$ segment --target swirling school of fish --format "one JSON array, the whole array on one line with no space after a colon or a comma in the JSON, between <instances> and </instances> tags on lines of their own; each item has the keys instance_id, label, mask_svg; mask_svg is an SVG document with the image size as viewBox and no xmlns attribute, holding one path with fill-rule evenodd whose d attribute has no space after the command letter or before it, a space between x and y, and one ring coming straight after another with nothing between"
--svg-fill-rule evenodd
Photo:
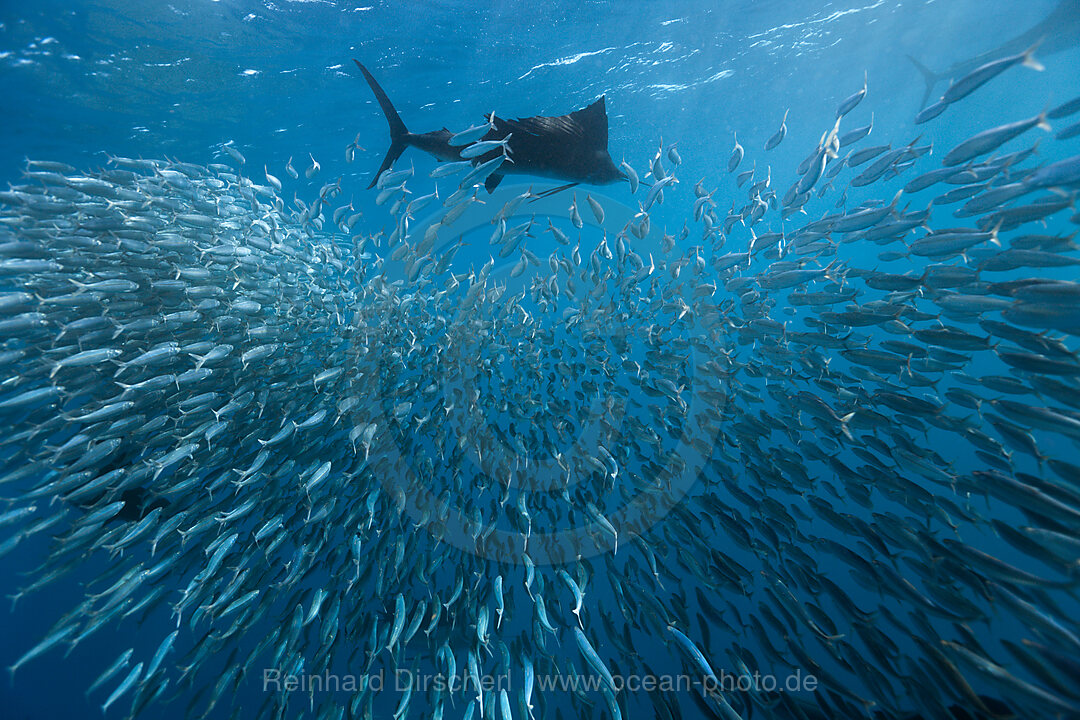
<instances>
[{"instance_id":1,"label":"swirling school of fish","mask_svg":"<svg viewBox=\"0 0 1080 720\"><path fill-rule=\"evenodd\" d=\"M204 717L269 667L296 676L385 668L427 669L462 681L382 699L367 686L346 694L268 693L258 716L372 717L378 703L392 703L394 717L561 718L555 692L537 688L538 676L591 674L599 683L567 693L577 717L627 717L642 708L669 720L691 711L715 717L948 717L956 706L986 717L1066 717L1080 712L1080 643L1075 608L1080 535L1080 466L1064 459L1080 442L1080 283L1051 275L1080 263L1071 235L1039 233L1041 221L1068 222L1080 180L1080 156L1042 164L1036 147L1000 155L999 146L1080 110L1080 101L973 136L933 163L929 144L857 148L872 126L840 134L840 121L864 99L866 86L844 102L786 194L744 164L739 143L724 168L750 202L724 216L702 181L681 235L664 235L647 261L634 247L655 234L648 212L675 189L678 151L661 147L643 180L624 162L633 193L649 181L638 215L585 248L576 195L568 217L543 227L527 217L531 191L512 199L491 219L498 256L520 258L509 274L454 262L461 242L435 249L476 198L488 168L443 165L436 175L473 170L445 202L433 192L408 200L412 170L384 172L377 197L396 223L390 236L354 234L362 220L349 204L332 209L341 181L287 208L279 178L250 179L241 153L229 145L230 166L113 157L99 172L84 173L58 162L28 161L24 184L0 193L0 357L4 510L0 554L10 553L33 536L51 536L49 557L14 598L32 596L96 556L110 560L79 601L10 670L122 621L167 613L176 625L151 655L105 658L90 690L106 710L128 704L132 718L156 702L184 702L190 717ZM630 692L619 679L671 666L703 679L798 670L817 679L812 695L757 689ZM865 186L911 174L896 198L836 210L791 227L836 185ZM953 83L946 107L1013 65L1033 64L1028 53L990 64ZM845 249L875 247L909 268L902 274L857 268ZM413 233L415 213L441 204L436 221ZM482 675L513 676L511 688L484 688ZM951 208L962 227L942 229L933 216ZM980 629L1001 622L1015 629L999 640ZM588 210L604 228L604 206L589 195ZM784 141L787 115L763 152ZM546 262L524 247L552 247Z\"/></svg>"}]
</instances>

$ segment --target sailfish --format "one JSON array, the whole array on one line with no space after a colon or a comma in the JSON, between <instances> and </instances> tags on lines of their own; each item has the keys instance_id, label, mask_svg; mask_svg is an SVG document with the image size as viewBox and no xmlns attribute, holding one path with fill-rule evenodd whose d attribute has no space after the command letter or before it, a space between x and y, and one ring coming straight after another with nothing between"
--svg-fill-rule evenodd
<instances>
[{"instance_id":1,"label":"sailfish","mask_svg":"<svg viewBox=\"0 0 1080 720\"><path fill-rule=\"evenodd\" d=\"M490 129L478 141L502 144L476 157L468 158L462 156L467 147L451 145L452 132L446 128L424 133L413 133L408 130L385 92L365 66L354 59L384 113L390 129L390 146L369 188L373 187L382 173L390 168L408 146L416 147L443 161L461 161L467 159L478 165L493 159L506 151L510 159L485 179L485 186L489 193L494 191L507 173L534 175L569 182L558 190L580 183L603 185L627 179L615 165L608 151L608 123L604 95L583 109L559 116L536 116L509 120L490 115Z\"/></svg>"},{"instance_id":2,"label":"sailfish","mask_svg":"<svg viewBox=\"0 0 1080 720\"><path fill-rule=\"evenodd\" d=\"M920 107L925 107L936 85L944 79L956 79L989 62L1020 53L1026 49L1038 45L1040 56L1050 55L1072 49L1080 45L1080 3L1076 0L1061 0L1055 9L1039 23L990 50L957 62L941 72L935 72L911 55L907 56L924 77L925 88Z\"/></svg>"}]
</instances>

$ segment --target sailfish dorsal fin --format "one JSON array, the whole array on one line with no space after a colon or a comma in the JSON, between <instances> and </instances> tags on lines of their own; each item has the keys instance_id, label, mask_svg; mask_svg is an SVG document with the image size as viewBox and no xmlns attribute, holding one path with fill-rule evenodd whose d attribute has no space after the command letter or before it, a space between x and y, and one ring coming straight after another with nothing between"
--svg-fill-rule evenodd
<instances>
[{"instance_id":1,"label":"sailfish dorsal fin","mask_svg":"<svg viewBox=\"0 0 1080 720\"><path fill-rule=\"evenodd\" d=\"M588 144L594 147L606 148L608 141L608 121L606 113L606 99L603 95L585 108L570 113L571 117L581 126L584 135L588 140Z\"/></svg>"}]
</instances>

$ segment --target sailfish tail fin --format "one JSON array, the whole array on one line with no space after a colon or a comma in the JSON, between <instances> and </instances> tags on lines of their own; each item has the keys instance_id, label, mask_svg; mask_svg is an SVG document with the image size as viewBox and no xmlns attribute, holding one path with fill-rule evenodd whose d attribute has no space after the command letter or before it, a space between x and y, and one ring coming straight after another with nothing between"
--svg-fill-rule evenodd
<instances>
[{"instance_id":1,"label":"sailfish tail fin","mask_svg":"<svg viewBox=\"0 0 1080 720\"><path fill-rule=\"evenodd\" d=\"M925 107L934 87L940 79L939 75L931 70L917 59L909 54L907 58L912 62L922 75L925 83L925 88L920 107L920 109Z\"/></svg>"},{"instance_id":2,"label":"sailfish tail fin","mask_svg":"<svg viewBox=\"0 0 1080 720\"><path fill-rule=\"evenodd\" d=\"M392 166L409 144L409 138L410 134L387 95L372 75L359 61L354 59L354 61L364 76L381 108L389 125L391 140L390 146L379 169L368 188L374 187L382 173Z\"/></svg>"}]
</instances>

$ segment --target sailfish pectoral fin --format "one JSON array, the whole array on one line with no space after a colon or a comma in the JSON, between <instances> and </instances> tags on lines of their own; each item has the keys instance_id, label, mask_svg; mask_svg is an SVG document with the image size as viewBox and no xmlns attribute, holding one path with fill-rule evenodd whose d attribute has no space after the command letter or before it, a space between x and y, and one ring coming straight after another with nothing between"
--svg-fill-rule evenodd
<instances>
[{"instance_id":1,"label":"sailfish pectoral fin","mask_svg":"<svg viewBox=\"0 0 1080 720\"><path fill-rule=\"evenodd\" d=\"M580 183L574 182L545 190L535 194L534 197L529 200L530 203L540 199L545 198L560 192L577 186Z\"/></svg>"}]
</instances>

